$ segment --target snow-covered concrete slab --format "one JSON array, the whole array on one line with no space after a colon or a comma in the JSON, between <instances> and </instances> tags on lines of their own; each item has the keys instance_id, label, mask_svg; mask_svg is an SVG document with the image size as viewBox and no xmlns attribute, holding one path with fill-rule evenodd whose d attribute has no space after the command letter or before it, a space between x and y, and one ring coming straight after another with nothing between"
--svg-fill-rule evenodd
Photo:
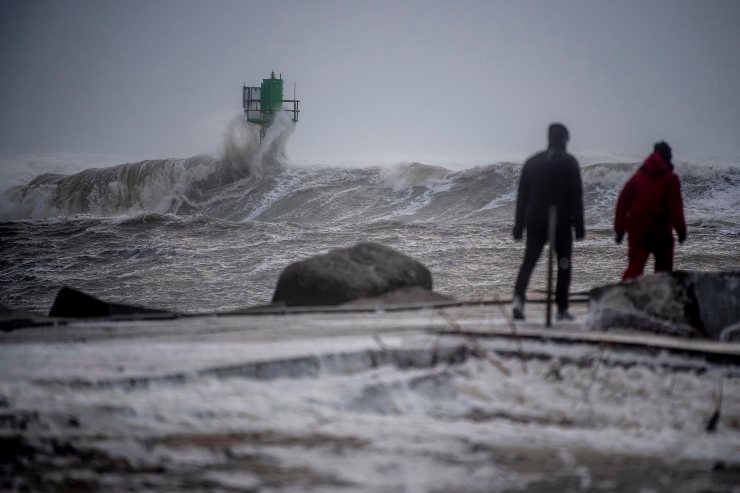
<instances>
[{"instance_id":1,"label":"snow-covered concrete slab","mask_svg":"<svg viewBox=\"0 0 740 493\"><path fill-rule=\"evenodd\" d=\"M531 304L526 323L512 323L498 304L377 312L210 316L157 321L90 321L0 334L0 441L6 451L0 469L3 490L24 489L274 491L481 491L503 490L688 491L731 491L740 481L740 379L733 358L708 359L705 354L738 354L738 346L658 337L639 338L627 333L596 334L584 331L585 305L573 306L578 320L544 329L542 306Z\"/></svg>"}]
</instances>

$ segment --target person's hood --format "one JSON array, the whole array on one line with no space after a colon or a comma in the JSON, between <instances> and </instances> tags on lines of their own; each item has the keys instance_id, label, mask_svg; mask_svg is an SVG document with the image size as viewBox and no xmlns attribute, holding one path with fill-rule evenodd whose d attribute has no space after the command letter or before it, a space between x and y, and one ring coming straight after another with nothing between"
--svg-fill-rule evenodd
<instances>
[{"instance_id":1,"label":"person's hood","mask_svg":"<svg viewBox=\"0 0 740 493\"><path fill-rule=\"evenodd\" d=\"M666 162L662 156L656 152L654 152L646 159L640 169L643 172L651 176L654 176L664 174L669 172L673 169L670 164Z\"/></svg>"}]
</instances>

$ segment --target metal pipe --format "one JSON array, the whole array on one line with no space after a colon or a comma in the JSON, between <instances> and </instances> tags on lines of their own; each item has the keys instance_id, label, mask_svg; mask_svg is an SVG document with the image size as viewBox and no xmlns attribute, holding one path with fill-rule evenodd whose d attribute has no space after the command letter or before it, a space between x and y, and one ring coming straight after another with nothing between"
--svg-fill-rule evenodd
<instances>
[{"instance_id":1,"label":"metal pipe","mask_svg":"<svg viewBox=\"0 0 740 493\"><path fill-rule=\"evenodd\" d=\"M557 215L557 206L551 205L548 212L548 241L549 245L547 267L547 281L546 304L546 327L552 327L552 289L553 267L553 254L555 238Z\"/></svg>"}]
</instances>

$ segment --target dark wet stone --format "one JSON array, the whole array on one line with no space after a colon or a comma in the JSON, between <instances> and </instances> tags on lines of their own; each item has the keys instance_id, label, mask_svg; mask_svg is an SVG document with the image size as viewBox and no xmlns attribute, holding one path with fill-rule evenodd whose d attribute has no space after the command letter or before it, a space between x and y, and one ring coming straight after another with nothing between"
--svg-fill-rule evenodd
<instances>
[{"instance_id":1,"label":"dark wet stone","mask_svg":"<svg viewBox=\"0 0 740 493\"><path fill-rule=\"evenodd\" d=\"M157 314L168 315L170 312L138 306L112 303L103 301L95 297L78 290L64 286L58 293L49 314L50 317L71 318L104 317L121 315L125 316L148 315Z\"/></svg>"},{"instance_id":2,"label":"dark wet stone","mask_svg":"<svg viewBox=\"0 0 740 493\"><path fill-rule=\"evenodd\" d=\"M705 337L716 340L731 340L739 335L736 328L740 319L740 271L724 272L693 272L677 271L646 276L635 281L598 287L591 290L588 326L594 329L626 328L686 337Z\"/></svg>"},{"instance_id":3,"label":"dark wet stone","mask_svg":"<svg viewBox=\"0 0 740 493\"><path fill-rule=\"evenodd\" d=\"M701 327L706 335L712 339L719 339L724 329L740 322L740 271L732 272L689 272L698 309Z\"/></svg>"},{"instance_id":4,"label":"dark wet stone","mask_svg":"<svg viewBox=\"0 0 740 493\"><path fill-rule=\"evenodd\" d=\"M283 303L288 306L326 306L343 304L360 298L374 298L402 288L417 287L432 291L432 277L430 271L421 263L388 247L374 243L360 243L350 248L340 249L291 264L280 275L273 298L273 303Z\"/></svg>"}]
</instances>

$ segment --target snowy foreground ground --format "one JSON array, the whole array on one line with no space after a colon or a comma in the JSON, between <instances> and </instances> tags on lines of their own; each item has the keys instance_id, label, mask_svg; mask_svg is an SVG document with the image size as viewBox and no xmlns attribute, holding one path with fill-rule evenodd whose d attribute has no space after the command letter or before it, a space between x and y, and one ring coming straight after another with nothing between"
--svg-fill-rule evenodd
<instances>
[{"instance_id":1,"label":"snowy foreground ground","mask_svg":"<svg viewBox=\"0 0 740 493\"><path fill-rule=\"evenodd\" d=\"M646 337L643 342L625 344L629 336L606 334L587 342L580 322L557 325L545 333L541 328L542 313L529 306L530 321L516 325L517 338L498 305L388 312L202 317L146 322L89 322L0 333L0 491L175 491L468 492L509 491L740 491L740 344L690 343L663 337ZM720 414L713 432L706 427L719 404Z\"/></svg>"}]
</instances>

